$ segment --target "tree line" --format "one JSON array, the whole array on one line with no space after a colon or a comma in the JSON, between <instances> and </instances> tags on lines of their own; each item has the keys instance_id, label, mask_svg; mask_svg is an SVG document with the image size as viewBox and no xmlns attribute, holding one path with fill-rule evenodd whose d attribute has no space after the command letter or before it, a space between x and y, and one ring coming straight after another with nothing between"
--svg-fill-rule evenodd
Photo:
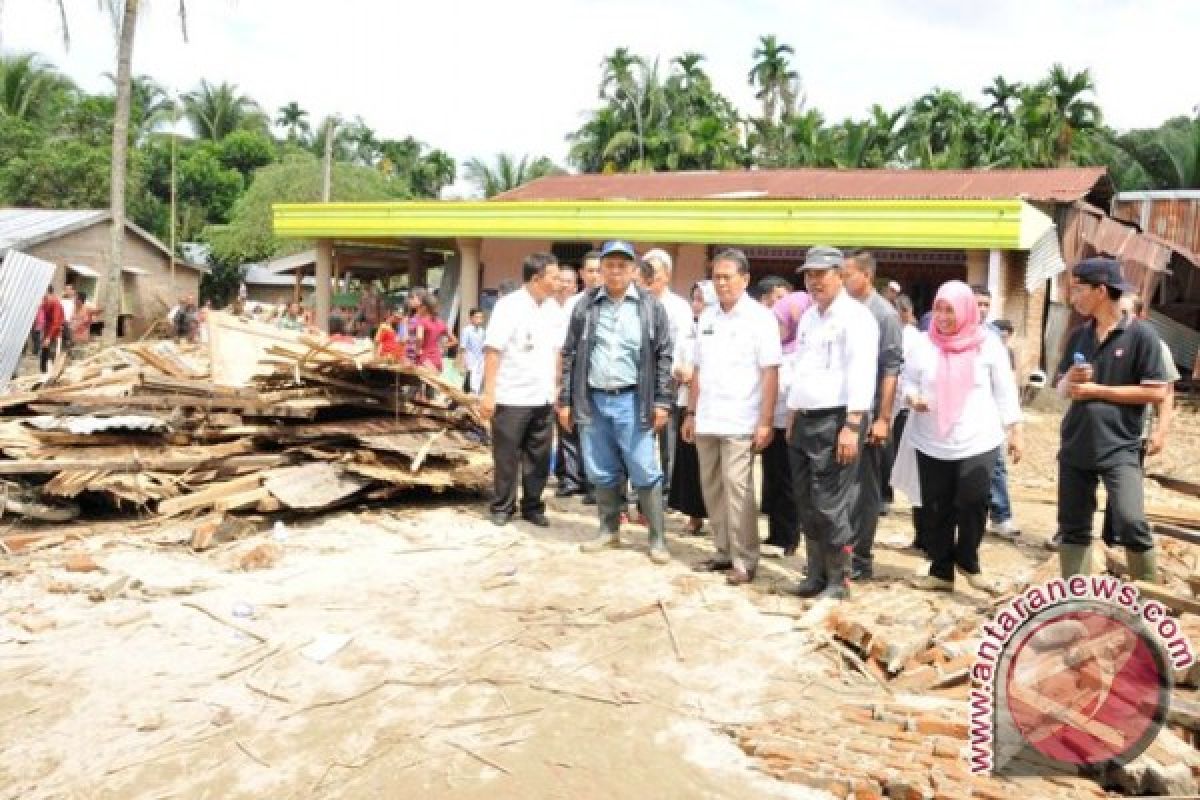
<instances>
[{"instance_id":1,"label":"tree line","mask_svg":"<svg viewBox=\"0 0 1200 800\"><path fill-rule=\"evenodd\" d=\"M792 47L767 34L754 47L746 80L755 89L758 106L744 113L719 91L704 68L705 55L688 51L664 64L618 47L601 62L595 104L577 130L567 133L567 165L584 173L763 167L896 168L1006 168L1107 165L1119 189L1200 188L1200 115L1180 115L1153 129L1119 132L1106 125L1089 71L1074 72L1055 64L1039 82L1021 83L998 76L974 98L936 86L896 109L875 105L862 117L833 121L808 104ZM215 268L206 291L220 297L236 286L241 264L268 258L297 243L279 242L271 231L270 204L282 201L316 201L322 197L322 158L331 135L333 199L380 200L436 197L458 177L458 165L446 152L410 137L382 138L360 117L314 119L296 100L271 111L229 83L204 82L175 98L149 75L131 77L125 198L129 218L166 241L173 178L177 202L176 241L206 241ZM37 54L0 54L0 204L52 208L108 206L117 80L113 92L87 93ZM472 158L462 165L463 174L486 198L563 169L546 156L500 154L488 159Z\"/></svg>"}]
</instances>

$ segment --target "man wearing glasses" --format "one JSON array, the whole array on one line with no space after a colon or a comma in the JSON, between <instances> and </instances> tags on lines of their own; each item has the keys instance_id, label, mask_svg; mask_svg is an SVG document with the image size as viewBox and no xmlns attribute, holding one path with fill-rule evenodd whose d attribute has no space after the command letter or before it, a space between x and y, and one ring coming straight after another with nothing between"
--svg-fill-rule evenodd
<instances>
[{"instance_id":1,"label":"man wearing glasses","mask_svg":"<svg viewBox=\"0 0 1200 800\"><path fill-rule=\"evenodd\" d=\"M1156 550L1144 512L1143 473L1140 461L1140 438L1146 405L1162 401L1166 393L1166 376L1159 337L1149 324L1122 313L1119 305L1122 294L1132 289L1123 278L1118 261L1096 256L1074 266L1070 291L1073 308L1089 321L1072 333L1058 370L1060 393L1073 400L1062 421L1058 489L1058 525L1062 540L1059 550L1062 577L1089 573L1097 483L1103 480L1114 539L1125 546L1130 574L1134 580L1157 582Z\"/></svg>"}]
</instances>

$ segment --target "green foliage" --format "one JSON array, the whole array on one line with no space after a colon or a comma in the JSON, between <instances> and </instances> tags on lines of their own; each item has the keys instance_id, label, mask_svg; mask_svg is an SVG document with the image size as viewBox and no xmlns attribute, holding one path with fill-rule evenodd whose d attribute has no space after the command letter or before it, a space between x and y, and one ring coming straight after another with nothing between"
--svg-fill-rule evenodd
<instances>
[{"instance_id":1,"label":"green foliage","mask_svg":"<svg viewBox=\"0 0 1200 800\"><path fill-rule=\"evenodd\" d=\"M45 123L53 119L75 89L74 84L53 67L44 63L36 54L27 53L11 55L0 55L0 117L13 117L35 123Z\"/></svg>"},{"instance_id":2,"label":"green foliage","mask_svg":"<svg viewBox=\"0 0 1200 800\"><path fill-rule=\"evenodd\" d=\"M218 265L235 266L267 259L287 250L293 251L305 248L305 242L285 241L276 238L272 229L272 204L286 202L315 202L320 200L323 176L321 161L310 155L291 155L279 162L257 170L251 184L234 206L227 225L212 226L205 231L204 238L211 245L213 262ZM400 199L389 180L375 168L340 163L334 165L332 176L332 194L337 201L376 201Z\"/></svg>"},{"instance_id":3,"label":"green foliage","mask_svg":"<svg viewBox=\"0 0 1200 800\"><path fill-rule=\"evenodd\" d=\"M555 174L562 174L563 170L546 157L538 157L530 160L529 156L522 156L519 161L509 154L502 153L497 155L493 164L489 164L477 158L470 159L464 165L466 177L488 198L515 188L534 179Z\"/></svg>"},{"instance_id":4,"label":"green foliage","mask_svg":"<svg viewBox=\"0 0 1200 800\"><path fill-rule=\"evenodd\" d=\"M219 160L225 167L233 169L240 173L247 181L255 170L269 164L275 159L276 143L265 133L247 130L237 130L222 138L218 145Z\"/></svg>"},{"instance_id":5,"label":"green foliage","mask_svg":"<svg viewBox=\"0 0 1200 800\"><path fill-rule=\"evenodd\" d=\"M214 85L203 79L200 86L183 97L184 112L197 136L217 142L236 130L245 129L266 130L267 126L265 117L254 100L240 93L236 85L225 82Z\"/></svg>"}]
</instances>

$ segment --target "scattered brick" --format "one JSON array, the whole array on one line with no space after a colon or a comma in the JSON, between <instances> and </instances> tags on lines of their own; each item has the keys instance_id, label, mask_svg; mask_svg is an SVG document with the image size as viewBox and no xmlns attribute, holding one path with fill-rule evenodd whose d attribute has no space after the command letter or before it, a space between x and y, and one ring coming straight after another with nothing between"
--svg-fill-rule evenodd
<instances>
[{"instance_id":1,"label":"scattered brick","mask_svg":"<svg viewBox=\"0 0 1200 800\"><path fill-rule=\"evenodd\" d=\"M74 552L67 555L65 563L65 567L68 572L83 573L97 571L101 568L87 552Z\"/></svg>"}]
</instances>

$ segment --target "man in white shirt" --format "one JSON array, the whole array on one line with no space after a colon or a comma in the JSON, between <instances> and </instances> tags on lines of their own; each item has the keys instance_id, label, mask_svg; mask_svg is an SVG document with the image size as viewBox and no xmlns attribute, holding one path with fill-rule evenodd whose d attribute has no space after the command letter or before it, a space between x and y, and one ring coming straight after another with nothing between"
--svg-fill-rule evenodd
<instances>
[{"instance_id":1,"label":"man in white shirt","mask_svg":"<svg viewBox=\"0 0 1200 800\"><path fill-rule=\"evenodd\" d=\"M471 309L468 318L468 324L463 331L459 353L460 366L465 375L464 389L474 395L479 395L481 391L484 365L484 341L483 312L479 309Z\"/></svg>"},{"instance_id":2,"label":"man in white shirt","mask_svg":"<svg viewBox=\"0 0 1200 800\"><path fill-rule=\"evenodd\" d=\"M707 571L727 571L727 582L735 586L754 581L760 551L753 477L754 456L768 446L774 434L773 417L782 355L779 328L773 315L746 293L750 278L749 263L743 251L731 249L721 252L713 259L711 273L719 304L705 311L698 322L697 351L690 396L682 430L685 441L696 442L702 491L714 532L718 556L699 567Z\"/></svg>"},{"instance_id":3,"label":"man in white shirt","mask_svg":"<svg viewBox=\"0 0 1200 800\"><path fill-rule=\"evenodd\" d=\"M839 270L844 262L842 252L833 247L815 246L809 249L801 269L813 304L802 317L796 335L796 349L791 355L788 407L791 413L789 458L793 471L793 487L805 536L808 576L790 592L798 596L842 599L847 596L852 552L855 539L851 518L857 499L860 455L875 398L879 331L873 314L844 290Z\"/></svg>"},{"instance_id":4,"label":"man in white shirt","mask_svg":"<svg viewBox=\"0 0 1200 800\"><path fill-rule=\"evenodd\" d=\"M647 284L650 291L664 307L669 321L674 343L685 339L694 323L693 315L690 303L669 289L673 268L672 257L664 250L656 248L645 253L642 260L650 267L650 277ZM682 408L673 405L667 424L658 436L660 466L663 471L663 494L664 504L669 494L673 469L676 440L682 415ZM677 385L672 381L672 397L675 398Z\"/></svg>"},{"instance_id":5,"label":"man in white shirt","mask_svg":"<svg viewBox=\"0 0 1200 800\"><path fill-rule=\"evenodd\" d=\"M491 505L491 520L496 525L508 524L516 508L518 467L522 486L520 506L522 518L542 528L548 525L541 496L547 481L553 434L552 409L558 341L556 337L559 310L545 307L544 303L555 303L550 294L557 288L558 270L555 256L537 252L524 259L522 288L497 300L485 336L484 383L480 406L482 419L491 421L494 469L494 495Z\"/></svg>"}]
</instances>

